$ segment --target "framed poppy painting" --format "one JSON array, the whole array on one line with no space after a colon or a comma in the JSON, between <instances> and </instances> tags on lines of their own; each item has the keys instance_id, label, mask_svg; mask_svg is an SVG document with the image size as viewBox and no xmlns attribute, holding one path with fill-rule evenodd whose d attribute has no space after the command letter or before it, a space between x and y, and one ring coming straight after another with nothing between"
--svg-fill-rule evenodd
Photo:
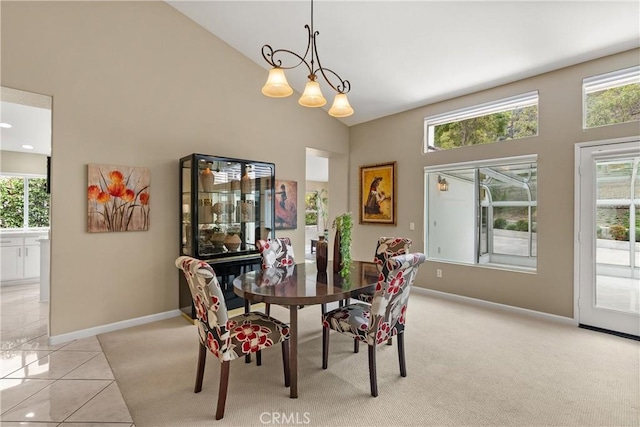
<instances>
[{"instance_id":1,"label":"framed poppy painting","mask_svg":"<svg viewBox=\"0 0 640 427\"><path fill-rule=\"evenodd\" d=\"M396 162L390 162L388 163L365 166L360 166L359 189L359 220L360 224L383 224L396 225Z\"/></svg>"},{"instance_id":2,"label":"framed poppy painting","mask_svg":"<svg viewBox=\"0 0 640 427\"><path fill-rule=\"evenodd\" d=\"M88 232L143 231L149 230L149 215L150 211L149 198L150 173L149 168L92 164L88 164L88 184L87 188L88 204Z\"/></svg>"}]
</instances>

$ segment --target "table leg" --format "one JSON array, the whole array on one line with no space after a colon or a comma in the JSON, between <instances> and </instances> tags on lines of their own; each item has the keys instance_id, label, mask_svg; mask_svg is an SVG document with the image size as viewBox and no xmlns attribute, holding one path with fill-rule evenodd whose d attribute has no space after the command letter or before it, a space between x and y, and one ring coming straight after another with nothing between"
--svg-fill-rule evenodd
<instances>
[{"instance_id":1,"label":"table leg","mask_svg":"<svg viewBox=\"0 0 640 427\"><path fill-rule=\"evenodd\" d=\"M297 351L298 325L297 313L298 307L297 305L291 305L290 308L290 398L298 398L297 379L297 370L298 366Z\"/></svg>"}]
</instances>

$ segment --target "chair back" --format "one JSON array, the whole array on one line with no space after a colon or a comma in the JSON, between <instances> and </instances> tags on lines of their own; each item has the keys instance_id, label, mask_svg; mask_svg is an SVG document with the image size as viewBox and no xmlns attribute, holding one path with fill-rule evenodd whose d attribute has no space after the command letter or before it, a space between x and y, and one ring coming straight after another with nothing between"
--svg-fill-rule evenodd
<instances>
[{"instance_id":1,"label":"chair back","mask_svg":"<svg viewBox=\"0 0 640 427\"><path fill-rule=\"evenodd\" d=\"M392 336L403 332L406 318L407 303L411 287L415 279L419 266L425 261L426 257L423 253L411 253L388 258L382 266L382 272L376 286L371 307L367 341L368 345L375 345L386 341Z\"/></svg>"},{"instance_id":2,"label":"chair back","mask_svg":"<svg viewBox=\"0 0 640 427\"><path fill-rule=\"evenodd\" d=\"M227 309L224 296L214 271L208 263L188 256L181 256L175 261L176 266L183 271L191 293L196 313L198 330L201 343L209 348L221 361L226 360L225 355L228 351L230 338Z\"/></svg>"},{"instance_id":3,"label":"chair back","mask_svg":"<svg viewBox=\"0 0 640 427\"><path fill-rule=\"evenodd\" d=\"M295 265L294 254L290 238L286 237L266 240L258 240L256 243L262 257L262 269L289 267Z\"/></svg>"},{"instance_id":4,"label":"chair back","mask_svg":"<svg viewBox=\"0 0 640 427\"><path fill-rule=\"evenodd\" d=\"M393 237L380 237L378 241L374 258L374 262L375 262L379 272L382 272L383 264L391 257L402 255L409 253L412 242L412 240L407 238Z\"/></svg>"}]
</instances>

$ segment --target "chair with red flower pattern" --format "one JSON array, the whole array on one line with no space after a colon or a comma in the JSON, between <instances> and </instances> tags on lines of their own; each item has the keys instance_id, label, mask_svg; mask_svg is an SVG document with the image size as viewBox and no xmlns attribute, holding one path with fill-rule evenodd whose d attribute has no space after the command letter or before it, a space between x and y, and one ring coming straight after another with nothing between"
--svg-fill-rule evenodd
<instances>
[{"instance_id":1,"label":"chair with red flower pattern","mask_svg":"<svg viewBox=\"0 0 640 427\"><path fill-rule=\"evenodd\" d=\"M388 258L382 266L382 271L375 289L373 300L371 305L362 302L358 302L334 309L323 315L323 369L327 369L328 363L329 333L331 329L343 333L368 345L369 366L371 393L375 398L378 394L376 368L376 349L378 345L386 341L396 334L401 377L406 377L406 367L404 349L404 334L407 305L410 289L415 279L419 267L425 260L425 255L421 253L411 253Z\"/></svg>"},{"instance_id":2,"label":"chair with red flower pattern","mask_svg":"<svg viewBox=\"0 0 640 427\"><path fill-rule=\"evenodd\" d=\"M182 256L176 259L176 266L183 271L190 289L196 311L197 323L200 341L199 354L194 393L201 392L207 351L211 351L221 362L221 369L216 416L217 420L223 418L228 385L230 361L281 343L284 369L285 387L290 386L289 368L289 325L260 312L249 312L232 317L228 317L224 296L212 267L206 262L186 256Z\"/></svg>"},{"instance_id":3,"label":"chair with red flower pattern","mask_svg":"<svg viewBox=\"0 0 640 427\"><path fill-rule=\"evenodd\" d=\"M266 240L261 239L256 241L256 245L262 257L262 269L265 270L263 277L287 277L291 275L288 270L292 269L295 264L293 249L290 238L286 237ZM265 313L270 314L270 304L265 304Z\"/></svg>"},{"instance_id":4,"label":"chair with red flower pattern","mask_svg":"<svg viewBox=\"0 0 640 427\"><path fill-rule=\"evenodd\" d=\"M380 237L378 241L374 257L374 261L380 273L382 270L382 266L388 258L409 253L412 244L412 240L407 238L393 237ZM373 300L374 292L363 292L356 295L359 300L371 304Z\"/></svg>"}]
</instances>

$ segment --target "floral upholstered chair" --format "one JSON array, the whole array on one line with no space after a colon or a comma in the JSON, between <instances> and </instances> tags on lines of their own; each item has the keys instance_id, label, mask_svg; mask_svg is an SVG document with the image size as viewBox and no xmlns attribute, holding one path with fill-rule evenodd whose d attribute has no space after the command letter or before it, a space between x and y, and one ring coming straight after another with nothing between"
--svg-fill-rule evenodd
<instances>
[{"instance_id":1,"label":"floral upholstered chair","mask_svg":"<svg viewBox=\"0 0 640 427\"><path fill-rule=\"evenodd\" d=\"M372 304L358 302L332 310L323 315L323 369L327 369L328 361L329 333L332 329L368 344L369 368L371 393L374 397L378 395L376 370L376 347L387 340L392 336L396 334L401 377L406 377L406 368L404 348L404 335L408 297L419 267L425 260L425 255L421 253L412 253L389 258L382 266L382 271L376 286Z\"/></svg>"},{"instance_id":2,"label":"floral upholstered chair","mask_svg":"<svg viewBox=\"0 0 640 427\"><path fill-rule=\"evenodd\" d=\"M186 256L181 256L176 261L176 266L183 271L190 289L196 312L198 331L200 340L199 353L194 393L201 392L207 351L211 352L222 362L216 416L217 420L223 418L228 384L230 361L281 343L284 369L285 386L289 387L289 325L259 312L250 312L229 318L223 294L214 271L208 263Z\"/></svg>"},{"instance_id":3,"label":"floral upholstered chair","mask_svg":"<svg viewBox=\"0 0 640 427\"><path fill-rule=\"evenodd\" d=\"M262 257L262 269L275 268L286 268L286 267L295 265L294 254L290 238L286 237L266 240L258 240L257 245Z\"/></svg>"},{"instance_id":4,"label":"floral upholstered chair","mask_svg":"<svg viewBox=\"0 0 640 427\"><path fill-rule=\"evenodd\" d=\"M380 237L378 241L374 258L375 263L380 273L384 264L388 258L409 253L412 244L412 240L407 238L391 237ZM373 292L358 293L357 298L362 301L370 304L373 300Z\"/></svg>"},{"instance_id":5,"label":"floral upholstered chair","mask_svg":"<svg viewBox=\"0 0 640 427\"><path fill-rule=\"evenodd\" d=\"M294 253L290 238L286 237L266 240L258 240L256 244L261 254L262 260L263 278L273 284L277 284L284 278L291 276L295 264ZM270 314L270 304L265 304L265 313Z\"/></svg>"}]
</instances>

